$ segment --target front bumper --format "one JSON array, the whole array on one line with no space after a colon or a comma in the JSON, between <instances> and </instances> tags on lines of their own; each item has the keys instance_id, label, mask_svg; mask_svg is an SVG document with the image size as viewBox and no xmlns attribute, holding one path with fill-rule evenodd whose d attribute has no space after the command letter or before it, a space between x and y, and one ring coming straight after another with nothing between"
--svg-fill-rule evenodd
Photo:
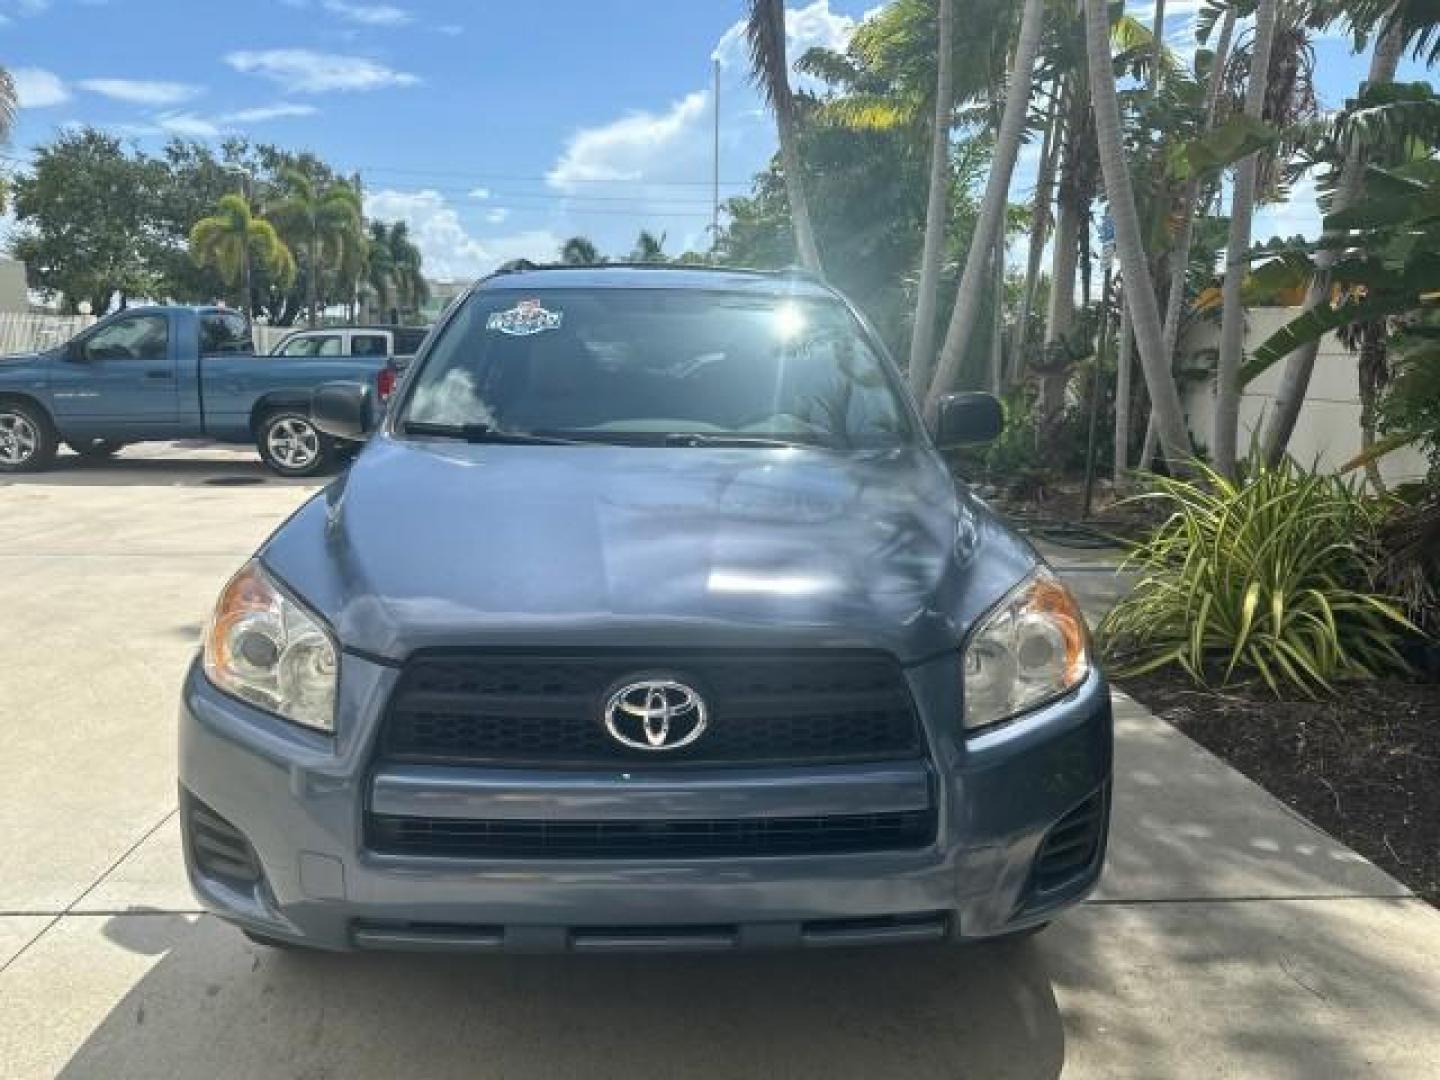
<instances>
[{"instance_id":1,"label":"front bumper","mask_svg":"<svg viewBox=\"0 0 1440 1080\"><path fill-rule=\"evenodd\" d=\"M305 731L218 692L193 664L185 683L180 714L180 782L187 836L186 861L193 889L207 910L260 934L329 949L710 949L989 937L1034 926L1087 895L1102 871L1112 757L1109 688L1097 673L1064 699L967 741L952 734L958 708L958 656L945 656L905 670L930 746L929 784L938 819L934 842L920 848L865 853L673 860L484 860L402 856L368 851L363 830L367 801L398 798L435 807L514 797L515 774L496 769L473 784L425 786L424 777L402 777L399 793L375 782L371 749L398 670L346 653L342 658L339 731L333 739ZM846 798L901 797L907 781L892 765L792 772L774 789L779 800L805 799L817 812L847 812ZM262 873L256 884L207 873L194 851L191 810L197 802L243 835ZM1088 807L1101 815L1096 855L1058 881L1037 873L1036 860L1048 835ZM634 790L632 818L695 796L671 787ZM605 802L621 817L630 795L620 776L596 774ZM562 815L573 792L560 791L551 809Z\"/></svg>"}]
</instances>

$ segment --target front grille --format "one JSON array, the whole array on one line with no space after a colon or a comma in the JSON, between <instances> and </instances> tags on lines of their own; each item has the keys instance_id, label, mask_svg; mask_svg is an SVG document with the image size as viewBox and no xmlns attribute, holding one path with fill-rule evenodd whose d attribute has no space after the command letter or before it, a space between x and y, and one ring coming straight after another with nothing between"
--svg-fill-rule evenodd
<instances>
[{"instance_id":1,"label":"front grille","mask_svg":"<svg viewBox=\"0 0 1440 1080\"><path fill-rule=\"evenodd\" d=\"M260 867L252 849L243 834L225 819L187 792L183 800L182 806L186 837L195 866L208 877L243 886L254 885L260 878Z\"/></svg>"},{"instance_id":2,"label":"front grille","mask_svg":"<svg viewBox=\"0 0 1440 1080\"><path fill-rule=\"evenodd\" d=\"M649 858L671 859L853 853L922 847L934 841L937 814L933 808L914 811L814 817L653 821L616 820L594 821L495 820L485 821L369 814L369 848L384 853L467 858L548 858L552 859Z\"/></svg>"},{"instance_id":3,"label":"front grille","mask_svg":"<svg viewBox=\"0 0 1440 1080\"><path fill-rule=\"evenodd\" d=\"M379 753L384 761L589 767L642 762L649 767L680 765L840 763L914 757L922 752L920 731L901 669L889 655L872 652L729 654L620 653L537 655L532 653L422 654L408 663L389 704ZM703 695L710 712L708 730L691 746L663 753L630 750L610 738L600 717L606 694L625 679L656 676L683 680Z\"/></svg>"},{"instance_id":4,"label":"front grille","mask_svg":"<svg viewBox=\"0 0 1440 1080\"><path fill-rule=\"evenodd\" d=\"M1036 892L1042 893L1062 887L1090 868L1096 858L1104 835L1105 813L1105 798L1103 791L1092 796L1061 819L1048 833L1039 850L1034 865L1034 887Z\"/></svg>"}]
</instances>

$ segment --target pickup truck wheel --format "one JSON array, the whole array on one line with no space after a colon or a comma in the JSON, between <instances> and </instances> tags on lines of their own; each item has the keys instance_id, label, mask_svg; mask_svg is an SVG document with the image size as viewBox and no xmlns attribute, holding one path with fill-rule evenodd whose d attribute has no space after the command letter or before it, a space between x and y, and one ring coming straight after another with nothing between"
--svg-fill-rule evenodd
<instances>
[{"instance_id":1,"label":"pickup truck wheel","mask_svg":"<svg viewBox=\"0 0 1440 1080\"><path fill-rule=\"evenodd\" d=\"M103 459L111 457L126 445L119 441L100 438L90 440L76 441L67 440L67 444L71 450L81 457L92 459Z\"/></svg>"},{"instance_id":2,"label":"pickup truck wheel","mask_svg":"<svg viewBox=\"0 0 1440 1080\"><path fill-rule=\"evenodd\" d=\"M0 401L0 472L23 472L40 471L49 467L56 454L58 442L56 434L47 416L36 407L27 403Z\"/></svg>"},{"instance_id":3,"label":"pickup truck wheel","mask_svg":"<svg viewBox=\"0 0 1440 1080\"><path fill-rule=\"evenodd\" d=\"M282 476L303 477L318 475L329 469L333 454L333 445L327 437L321 434L307 413L297 410L282 410L266 415L258 425L257 446L260 456L268 468Z\"/></svg>"}]
</instances>

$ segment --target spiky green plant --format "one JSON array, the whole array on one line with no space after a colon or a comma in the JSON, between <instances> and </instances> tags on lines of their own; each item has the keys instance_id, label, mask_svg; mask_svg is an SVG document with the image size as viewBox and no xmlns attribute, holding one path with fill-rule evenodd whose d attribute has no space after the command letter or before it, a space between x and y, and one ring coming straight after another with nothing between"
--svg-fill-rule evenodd
<instances>
[{"instance_id":1,"label":"spiky green plant","mask_svg":"<svg viewBox=\"0 0 1440 1080\"><path fill-rule=\"evenodd\" d=\"M1168 518L1130 552L1126 565L1140 572L1138 584L1107 616L1099 630L1103 648L1122 674L1139 674L1174 664L1201 685L1224 685L1258 676L1278 697L1287 685L1311 697L1330 689L1334 680L1372 676L1383 670L1404 667L1395 641L1413 628L1397 605L1370 586L1377 566L1375 536L1385 510L1379 500L1364 498L1356 482L1304 470L1290 459L1273 468L1251 460L1244 481L1232 481L1204 466L1190 479L1153 478L1153 490L1142 496L1168 510Z\"/></svg>"}]
</instances>

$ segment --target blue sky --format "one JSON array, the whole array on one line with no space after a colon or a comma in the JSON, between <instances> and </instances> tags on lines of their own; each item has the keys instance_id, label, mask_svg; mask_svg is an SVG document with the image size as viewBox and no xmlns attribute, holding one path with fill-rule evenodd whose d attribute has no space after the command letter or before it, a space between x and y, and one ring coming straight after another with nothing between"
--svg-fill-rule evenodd
<instances>
[{"instance_id":1,"label":"blue sky","mask_svg":"<svg viewBox=\"0 0 1440 1080\"><path fill-rule=\"evenodd\" d=\"M737 193L774 150L773 130L744 74L743 0L261 0L222 4L193 0L0 0L0 57L18 79L22 108L8 154L11 169L64 124L96 123L154 150L173 134L214 141L230 133L315 151L340 168L362 173L371 215L409 220L436 278L469 278L515 256L550 259L564 237L584 232L609 252L627 251L639 227L666 232L669 251L707 244L711 166L711 56L721 58L721 195ZM840 47L875 0L791 0L789 25L792 56L814 43ZM1322 97L1333 106L1352 91L1365 66L1340 40L1319 42ZM1266 211L1256 236L1314 229L1313 192L1301 187L1292 205ZM1182 52L1191 46L1190 26L1199 0L1168 0L1167 39ZM1024 157L1011 196L1022 199L1034 172Z\"/></svg>"}]
</instances>

